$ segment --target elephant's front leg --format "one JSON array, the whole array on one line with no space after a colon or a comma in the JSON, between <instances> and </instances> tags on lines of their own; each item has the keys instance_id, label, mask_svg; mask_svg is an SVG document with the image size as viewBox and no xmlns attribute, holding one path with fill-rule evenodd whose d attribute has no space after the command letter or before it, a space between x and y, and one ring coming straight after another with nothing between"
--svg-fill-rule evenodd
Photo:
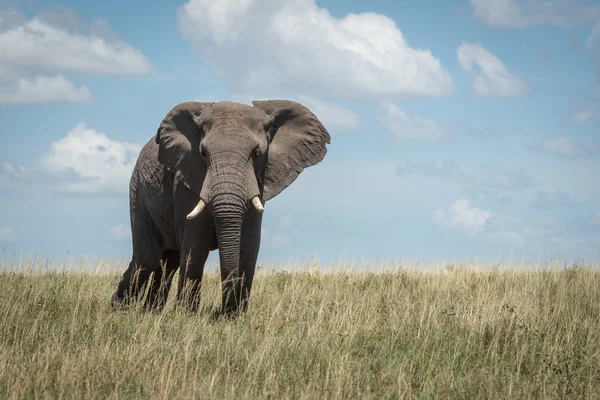
<instances>
[{"instance_id":1,"label":"elephant's front leg","mask_svg":"<svg viewBox=\"0 0 600 400\"><path fill-rule=\"evenodd\" d=\"M116 291L112 294L111 302L113 307L119 307L126 304L132 304L136 302L146 287L147 282L152 272L152 268L145 265L139 265L136 261L132 260L126 270L123 274L119 282Z\"/></svg>"},{"instance_id":2,"label":"elephant's front leg","mask_svg":"<svg viewBox=\"0 0 600 400\"><path fill-rule=\"evenodd\" d=\"M262 214L250 209L244 219L241 241L240 254L240 270L243 276L240 307L243 312L247 310L250 293L252 286L256 265L260 246L261 234Z\"/></svg>"},{"instance_id":3,"label":"elephant's front leg","mask_svg":"<svg viewBox=\"0 0 600 400\"><path fill-rule=\"evenodd\" d=\"M154 271L146 299L145 304L146 309L159 311L163 309L166 304L172 281L176 272L180 265L180 257L178 251L171 250L167 250L164 255L164 261L161 266L161 267Z\"/></svg>"},{"instance_id":4,"label":"elephant's front leg","mask_svg":"<svg viewBox=\"0 0 600 400\"><path fill-rule=\"evenodd\" d=\"M181 254L179 269L180 273L179 277L178 286L177 301L179 305L184 306L192 312L196 312L199 306L201 284L205 263L209 253L209 249L203 246L197 246L191 247L185 246Z\"/></svg>"}]
</instances>

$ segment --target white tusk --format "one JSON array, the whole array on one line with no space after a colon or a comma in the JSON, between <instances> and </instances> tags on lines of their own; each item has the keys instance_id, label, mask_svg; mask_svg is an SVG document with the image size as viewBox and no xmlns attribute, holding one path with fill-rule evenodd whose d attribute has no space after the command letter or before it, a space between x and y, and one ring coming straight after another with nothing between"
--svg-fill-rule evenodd
<instances>
[{"instance_id":1,"label":"white tusk","mask_svg":"<svg viewBox=\"0 0 600 400\"><path fill-rule=\"evenodd\" d=\"M255 196L252 200L252 202L254 206L259 213L263 213L264 212L264 208L258 196Z\"/></svg>"},{"instance_id":2,"label":"white tusk","mask_svg":"<svg viewBox=\"0 0 600 400\"><path fill-rule=\"evenodd\" d=\"M205 206L205 203L201 198L198 203L194 209L188 214L186 218L189 220L193 219L199 215L201 213Z\"/></svg>"}]
</instances>

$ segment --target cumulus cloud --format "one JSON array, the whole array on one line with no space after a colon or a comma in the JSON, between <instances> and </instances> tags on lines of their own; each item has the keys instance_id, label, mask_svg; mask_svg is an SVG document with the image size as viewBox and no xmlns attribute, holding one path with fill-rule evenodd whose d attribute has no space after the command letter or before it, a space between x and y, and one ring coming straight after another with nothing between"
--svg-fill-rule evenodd
<instances>
[{"instance_id":1,"label":"cumulus cloud","mask_svg":"<svg viewBox=\"0 0 600 400\"><path fill-rule=\"evenodd\" d=\"M38 76L32 79L21 78L14 84L0 84L0 104L27 104L57 102L89 102L94 99L87 87L83 85L77 87L62 75L57 75L52 77Z\"/></svg>"},{"instance_id":2,"label":"cumulus cloud","mask_svg":"<svg viewBox=\"0 0 600 400\"><path fill-rule=\"evenodd\" d=\"M468 72L472 70L475 65L479 67L480 72L475 78L473 85L474 90L477 95L485 97L503 97L523 95L527 93L527 86L523 80L515 76L510 74L502 62L493 54L479 44L463 42L457 49L458 60L460 65L463 70Z\"/></svg>"},{"instance_id":3,"label":"cumulus cloud","mask_svg":"<svg viewBox=\"0 0 600 400\"><path fill-rule=\"evenodd\" d=\"M458 232L482 243L497 245L511 245L522 246L527 241L520 229L514 229L515 218L504 218L491 211L478 208L471 205L470 201L463 199L459 199L452 204L447 210L439 209L433 210L432 219L434 224L444 231Z\"/></svg>"},{"instance_id":4,"label":"cumulus cloud","mask_svg":"<svg viewBox=\"0 0 600 400\"><path fill-rule=\"evenodd\" d=\"M349 110L335 104L323 101L313 97L303 94L297 96L297 101L303 104L311 110L323 123L328 129L332 130L336 129L343 130L348 130L357 129L359 126L359 118Z\"/></svg>"},{"instance_id":5,"label":"cumulus cloud","mask_svg":"<svg viewBox=\"0 0 600 400\"><path fill-rule=\"evenodd\" d=\"M589 121L594 115L594 110L591 108L585 108L577 111L573 113L572 118L573 122L581 123Z\"/></svg>"},{"instance_id":6,"label":"cumulus cloud","mask_svg":"<svg viewBox=\"0 0 600 400\"><path fill-rule=\"evenodd\" d=\"M145 58L141 51L118 39L102 37L98 32L79 33L72 29L55 25L38 17L34 17L26 22L17 12L12 12L10 18L21 19L20 23L12 24L8 21L8 28L0 33L0 65L8 68L53 71L70 71L100 74L134 74L148 72L151 68L150 62Z\"/></svg>"},{"instance_id":7,"label":"cumulus cloud","mask_svg":"<svg viewBox=\"0 0 600 400\"><path fill-rule=\"evenodd\" d=\"M560 26L574 26L593 21L600 20L600 6L575 0L503 0L470 0L476 20L489 26L497 28L514 29L530 27L535 25L548 24Z\"/></svg>"},{"instance_id":8,"label":"cumulus cloud","mask_svg":"<svg viewBox=\"0 0 600 400\"><path fill-rule=\"evenodd\" d=\"M569 212L563 215L557 214L557 207L570 207L564 203L573 202L564 194L558 190L553 193L541 193L539 208L527 210L523 216L500 215L492 211L475 207L467 200L463 198L456 201L446 210L440 208L433 210L432 219L435 225L443 231L465 235L470 239L479 243L506 246L515 246L524 248L532 252L547 252L549 248L554 249L558 243L562 246L561 251L567 244L575 252L589 253L595 251L600 243L600 213L592 209L585 210L577 207L581 212L577 213Z\"/></svg>"},{"instance_id":9,"label":"cumulus cloud","mask_svg":"<svg viewBox=\"0 0 600 400\"><path fill-rule=\"evenodd\" d=\"M452 204L447 211L440 209L434 210L432 219L435 224L444 229L456 229L464 231L471 235L475 235L483 229L486 223L492 215L492 212L471 206L470 202L465 199L459 199Z\"/></svg>"},{"instance_id":10,"label":"cumulus cloud","mask_svg":"<svg viewBox=\"0 0 600 400\"><path fill-rule=\"evenodd\" d=\"M74 181L64 184L63 189L68 191L88 193L109 192L122 192L127 191L130 177L138 155L142 146L137 144L116 141L112 140L105 135L85 126L85 124L78 124L63 138L53 143L50 152L42 160L43 165L53 174L59 174L70 173L74 175Z\"/></svg>"},{"instance_id":11,"label":"cumulus cloud","mask_svg":"<svg viewBox=\"0 0 600 400\"><path fill-rule=\"evenodd\" d=\"M151 64L141 51L119 39L106 22L94 20L83 30L79 29L82 23L77 24L72 22L78 18L72 11L62 8L49 13L41 14L29 19L17 10L11 9L0 11L0 97L3 103L16 104L61 101L90 101L92 97L87 87L83 85L77 87L63 75L70 72L96 74L115 74L124 75L145 73L151 70Z\"/></svg>"},{"instance_id":12,"label":"cumulus cloud","mask_svg":"<svg viewBox=\"0 0 600 400\"><path fill-rule=\"evenodd\" d=\"M8 162L4 162L4 169L6 173L12 174L16 172L16 170L14 166L10 163Z\"/></svg>"},{"instance_id":13,"label":"cumulus cloud","mask_svg":"<svg viewBox=\"0 0 600 400\"><path fill-rule=\"evenodd\" d=\"M307 107L320 119L328 130L352 130L357 129L360 125L359 117L356 114L349 110L332 102L322 100L313 96L302 94L286 96L288 99L301 103ZM231 100L246 104L251 105L253 100L267 99L259 96L255 96L251 94L234 94L225 97L211 93L206 94L196 97L194 101L207 102L214 102Z\"/></svg>"},{"instance_id":14,"label":"cumulus cloud","mask_svg":"<svg viewBox=\"0 0 600 400\"><path fill-rule=\"evenodd\" d=\"M15 242L17 241L17 237L12 227L5 225L4 226L0 226L0 242Z\"/></svg>"},{"instance_id":15,"label":"cumulus cloud","mask_svg":"<svg viewBox=\"0 0 600 400\"><path fill-rule=\"evenodd\" d=\"M416 95L439 96L453 92L453 84L449 74L429 50L411 47L393 20L383 15L372 13L350 14L338 19L326 9L319 7L314 0L273 0L257 1L239 0L216 2L212 0L190 0L178 10L178 24L183 37L189 40L196 55L236 93L251 93L270 96L279 89L300 93L359 96L366 97L390 95Z\"/></svg>"},{"instance_id":16,"label":"cumulus cloud","mask_svg":"<svg viewBox=\"0 0 600 400\"><path fill-rule=\"evenodd\" d=\"M404 111L394 103L386 102L381 102L381 109L378 113L378 119L386 125L388 129L395 138L400 141L418 140L431 141L436 141L442 139L447 136L446 128L441 124L435 121L416 115L410 115Z\"/></svg>"},{"instance_id":17,"label":"cumulus cloud","mask_svg":"<svg viewBox=\"0 0 600 400\"><path fill-rule=\"evenodd\" d=\"M129 226L124 224L120 224L114 226L110 228L109 232L109 236L114 239L123 240L131 238L131 230Z\"/></svg>"},{"instance_id":18,"label":"cumulus cloud","mask_svg":"<svg viewBox=\"0 0 600 400\"><path fill-rule=\"evenodd\" d=\"M39 191L39 184L52 184L49 182L48 175L44 176L43 183L38 182L40 176L44 175L44 171L38 171L34 168L26 168L23 166L17 166L5 161L1 170L0 168L0 188L7 188L13 190L19 190L23 189L28 190L30 189ZM38 187L34 185L38 183Z\"/></svg>"}]
</instances>

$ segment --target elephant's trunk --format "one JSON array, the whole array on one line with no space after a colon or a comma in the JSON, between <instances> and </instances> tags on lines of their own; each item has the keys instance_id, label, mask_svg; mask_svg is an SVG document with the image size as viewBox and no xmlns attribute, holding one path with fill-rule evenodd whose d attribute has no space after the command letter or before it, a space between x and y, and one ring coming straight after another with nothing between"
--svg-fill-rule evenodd
<instances>
[{"instance_id":1,"label":"elephant's trunk","mask_svg":"<svg viewBox=\"0 0 600 400\"><path fill-rule=\"evenodd\" d=\"M247 205L246 193L243 189L241 174L230 175L219 175L217 182L213 185L212 208L216 231L219 251L222 288L222 312L229 313L236 311L242 302L242 284L243 276L240 270L240 254L241 232Z\"/></svg>"},{"instance_id":2,"label":"elephant's trunk","mask_svg":"<svg viewBox=\"0 0 600 400\"><path fill-rule=\"evenodd\" d=\"M240 265L242 227L245 215L249 207L259 210L264 211L263 205L251 199L260 195L253 165L246 152L237 152L229 150L214 151L210 159L210 185L205 196L211 208L215 224L219 253L222 284L222 312L231 313L244 306L245 293L243 291L244 265Z\"/></svg>"}]
</instances>

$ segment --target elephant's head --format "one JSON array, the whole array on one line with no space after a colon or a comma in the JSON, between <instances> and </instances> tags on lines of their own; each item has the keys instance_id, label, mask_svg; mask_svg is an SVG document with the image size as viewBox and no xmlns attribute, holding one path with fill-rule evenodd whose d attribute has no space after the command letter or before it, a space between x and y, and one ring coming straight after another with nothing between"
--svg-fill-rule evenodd
<instances>
[{"instance_id":1,"label":"elephant's head","mask_svg":"<svg viewBox=\"0 0 600 400\"><path fill-rule=\"evenodd\" d=\"M221 265L222 275L234 279L239 278L240 235L245 214L249 212L264 212L263 203L274 197L291 184L304 169L320 162L326 154L326 144L330 143L330 135L315 115L307 107L292 101L273 100L269 101L253 101L253 107L233 102L208 103L196 102L183 103L173 108L161 123L155 139L159 146L159 159L170 171L178 176L190 190L199 195L199 203L189 210L188 219L192 219L204 212L211 212L215 222Z\"/></svg>"}]
</instances>

